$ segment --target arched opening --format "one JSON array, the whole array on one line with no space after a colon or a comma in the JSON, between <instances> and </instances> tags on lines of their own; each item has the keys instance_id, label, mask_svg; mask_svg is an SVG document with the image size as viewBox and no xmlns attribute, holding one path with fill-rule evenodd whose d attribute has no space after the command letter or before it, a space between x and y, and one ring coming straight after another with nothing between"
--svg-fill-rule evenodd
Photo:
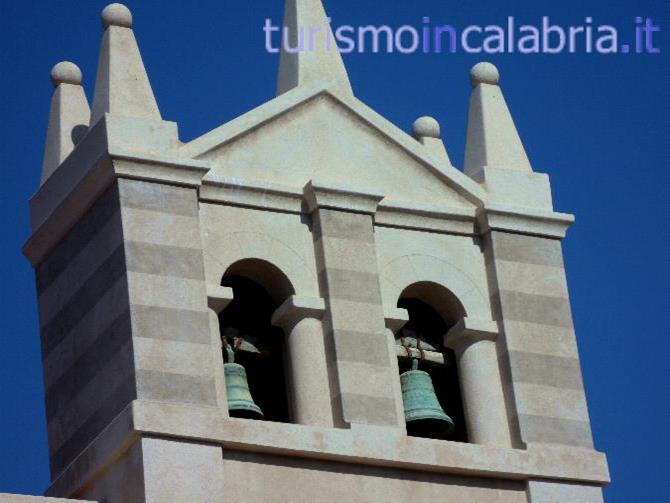
<instances>
[{"instance_id":1,"label":"arched opening","mask_svg":"<svg viewBox=\"0 0 670 503\"><path fill-rule=\"evenodd\" d=\"M453 422L453 428L450 432L424 421L408 421L407 426L408 435L429 438L436 438L464 442L468 441L456 359L453 351L444 347L443 338L447 331L466 315L465 310L459 300L447 289L440 285L430 282L420 282L409 286L401 294L396 306L408 310L409 320L396 335L396 344L406 347L418 347L419 351L409 353L407 357L399 356L399 369L402 374L412 369L412 363L415 359L418 363L418 369L428 373L435 391L435 395L442 409Z\"/></svg>"},{"instance_id":2,"label":"arched opening","mask_svg":"<svg viewBox=\"0 0 670 503\"><path fill-rule=\"evenodd\" d=\"M219 314L220 333L224 344L224 360L230 364L232 350L235 363L242 365L245 369L250 393L253 400L262 411L264 420L283 422L290 422L286 373L285 337L282 330L271 325L271 317L284 300L294 293L293 287L283 273L270 263L255 259L246 259L232 265L224 274L221 285L232 288L234 294L232 302ZM231 417L258 418L258 415L244 410L230 410Z\"/></svg>"}]
</instances>

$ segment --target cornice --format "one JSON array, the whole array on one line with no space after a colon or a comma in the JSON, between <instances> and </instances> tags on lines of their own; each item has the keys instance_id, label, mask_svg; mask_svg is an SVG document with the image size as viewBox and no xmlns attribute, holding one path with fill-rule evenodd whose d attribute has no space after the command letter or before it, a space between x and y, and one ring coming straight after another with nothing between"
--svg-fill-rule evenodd
<instances>
[{"instance_id":1,"label":"cornice","mask_svg":"<svg viewBox=\"0 0 670 503\"><path fill-rule=\"evenodd\" d=\"M380 202L385 196L381 193L369 192L362 192L339 184L329 183L324 183L311 180L305 185L303 190L305 200L309 213L313 213L316 209L330 209L374 215Z\"/></svg>"},{"instance_id":2,"label":"cornice","mask_svg":"<svg viewBox=\"0 0 670 503\"><path fill-rule=\"evenodd\" d=\"M96 476L97 470L122 454L142 437L162 438L218 445L227 450L279 455L303 459L324 460L356 465L396 468L406 470L508 480L525 480L540 479L591 484L601 486L611 482L605 454L591 449L547 444L531 444L525 450L410 437L399 428L352 425L352 429L313 427L300 425L228 418L219 408L135 400L57 477L47 491L47 495L73 494Z\"/></svg>"},{"instance_id":3,"label":"cornice","mask_svg":"<svg viewBox=\"0 0 670 503\"><path fill-rule=\"evenodd\" d=\"M499 231L538 236L556 239L563 239L569 227L575 220L574 215L549 211L545 212L524 208L520 208L497 205L487 205L477 210L477 221L479 228L479 233L483 235L495 231Z\"/></svg>"},{"instance_id":4,"label":"cornice","mask_svg":"<svg viewBox=\"0 0 670 503\"><path fill-rule=\"evenodd\" d=\"M206 163L167 157L162 158L155 155L126 151L117 147L110 149L89 166L79 181L72 186L53 190L49 180L31 200L31 207L35 229L23 248L23 252L34 267L38 265L114 181L120 178L131 179L198 188L203 176L210 170Z\"/></svg>"}]
</instances>

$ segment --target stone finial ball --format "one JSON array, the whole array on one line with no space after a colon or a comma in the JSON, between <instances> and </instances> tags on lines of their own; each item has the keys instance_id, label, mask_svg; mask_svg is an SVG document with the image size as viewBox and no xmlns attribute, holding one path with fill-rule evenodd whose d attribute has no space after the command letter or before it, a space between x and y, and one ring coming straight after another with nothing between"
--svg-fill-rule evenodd
<instances>
[{"instance_id":1,"label":"stone finial ball","mask_svg":"<svg viewBox=\"0 0 670 503\"><path fill-rule=\"evenodd\" d=\"M82 73L78 66L71 62L67 61L63 61L56 64L52 69L50 75L54 88L63 83L78 85L80 85L82 81Z\"/></svg>"},{"instance_id":2,"label":"stone finial ball","mask_svg":"<svg viewBox=\"0 0 670 503\"><path fill-rule=\"evenodd\" d=\"M413 136L417 137L421 137L440 138L440 126L437 120L428 116L424 116L417 119L413 124Z\"/></svg>"},{"instance_id":3,"label":"stone finial ball","mask_svg":"<svg viewBox=\"0 0 670 503\"><path fill-rule=\"evenodd\" d=\"M470 80L473 87L474 87L482 83L494 85L498 85L500 77L498 69L492 64L488 62L480 62L473 66L470 72Z\"/></svg>"},{"instance_id":4,"label":"stone finial ball","mask_svg":"<svg viewBox=\"0 0 670 503\"><path fill-rule=\"evenodd\" d=\"M102 12L102 21L104 28L108 28L110 26L117 26L131 28L132 26L132 14L128 8L124 5L119 3L112 3L105 7Z\"/></svg>"}]
</instances>

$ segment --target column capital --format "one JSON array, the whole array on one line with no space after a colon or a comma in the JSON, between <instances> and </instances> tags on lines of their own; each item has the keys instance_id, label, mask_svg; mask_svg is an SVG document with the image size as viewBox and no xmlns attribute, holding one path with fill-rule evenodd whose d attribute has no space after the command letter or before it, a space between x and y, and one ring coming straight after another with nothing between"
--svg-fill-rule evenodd
<instances>
[{"instance_id":1,"label":"column capital","mask_svg":"<svg viewBox=\"0 0 670 503\"><path fill-rule=\"evenodd\" d=\"M457 351L457 352L479 341L488 340L494 341L498 335L499 329L498 324L494 320L470 318L465 317L458 322L444 335L444 346Z\"/></svg>"},{"instance_id":2,"label":"column capital","mask_svg":"<svg viewBox=\"0 0 670 503\"><path fill-rule=\"evenodd\" d=\"M316 209L321 208L332 209L372 215L376 213L378 204L384 198L383 194L368 192L360 192L350 187L338 184L330 183L326 184L311 180L305 186L303 190L304 197L309 213L313 213Z\"/></svg>"},{"instance_id":3,"label":"column capital","mask_svg":"<svg viewBox=\"0 0 670 503\"><path fill-rule=\"evenodd\" d=\"M385 319L385 324L386 328L392 331L394 335L409 321L409 314L407 310L402 308L386 308L384 313Z\"/></svg>"},{"instance_id":4,"label":"column capital","mask_svg":"<svg viewBox=\"0 0 670 503\"><path fill-rule=\"evenodd\" d=\"M208 307L214 311L218 315L223 311L234 298L233 290L231 288L215 285L208 284L206 289L207 295Z\"/></svg>"},{"instance_id":5,"label":"column capital","mask_svg":"<svg viewBox=\"0 0 670 503\"><path fill-rule=\"evenodd\" d=\"M290 332L297 323L303 319L307 318L322 319L325 312L325 301L321 298L294 296L287 298L278 309L274 313L271 320L272 325L281 328L286 332Z\"/></svg>"},{"instance_id":6,"label":"column capital","mask_svg":"<svg viewBox=\"0 0 670 503\"><path fill-rule=\"evenodd\" d=\"M481 235L494 231L508 232L518 234L526 234L555 239L563 239L569 227L575 220L574 215L548 211L515 208L501 205L488 204L477 211L476 217Z\"/></svg>"}]
</instances>

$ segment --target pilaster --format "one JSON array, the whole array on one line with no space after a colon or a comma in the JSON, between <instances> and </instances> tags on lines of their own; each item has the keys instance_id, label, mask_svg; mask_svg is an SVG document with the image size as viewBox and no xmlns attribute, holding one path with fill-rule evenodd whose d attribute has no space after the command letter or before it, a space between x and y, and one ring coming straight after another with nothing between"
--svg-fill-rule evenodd
<instances>
[{"instance_id":1,"label":"pilaster","mask_svg":"<svg viewBox=\"0 0 670 503\"><path fill-rule=\"evenodd\" d=\"M391 363L395 355L389 352L379 282L374 232L373 217L382 195L361 193L345 187L326 186L311 181L304 189L306 203L313 220L313 232L320 285L327 304L327 316L324 322L329 360L331 384L335 397L334 407L342 425L357 423L381 426L403 427L403 418L398 416L393 382L399 378Z\"/></svg>"},{"instance_id":2,"label":"pilaster","mask_svg":"<svg viewBox=\"0 0 670 503\"><path fill-rule=\"evenodd\" d=\"M525 235L507 225L501 229L491 227L484 237L486 263L492 294L492 304L502 325L504 339L502 348L503 376L508 389L512 420L518 424L517 444L552 443L592 448L593 444L580 367L563 262L561 243L557 235ZM559 234L564 234L567 224Z\"/></svg>"}]
</instances>

